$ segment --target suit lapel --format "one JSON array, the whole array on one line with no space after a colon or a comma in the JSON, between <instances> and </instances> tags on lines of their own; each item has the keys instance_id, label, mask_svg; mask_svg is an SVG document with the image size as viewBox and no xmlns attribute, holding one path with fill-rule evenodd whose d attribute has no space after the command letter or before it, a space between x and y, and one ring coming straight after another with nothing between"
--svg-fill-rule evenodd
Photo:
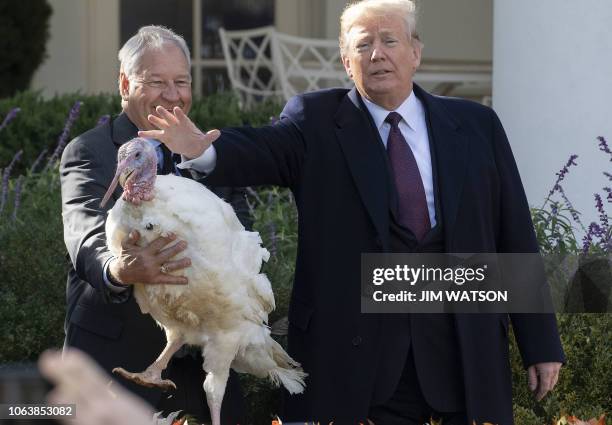
<instances>
[{"instance_id":1,"label":"suit lapel","mask_svg":"<svg viewBox=\"0 0 612 425\"><path fill-rule=\"evenodd\" d=\"M469 147L468 141L458 122L448 111L444 106L441 100L429 94L416 85L414 85L415 94L422 100L428 115L431 133L429 136L433 142L438 173L438 191L440 199L447 251L451 249L455 223L460 201L467 168L467 162Z\"/></svg>"},{"instance_id":2,"label":"suit lapel","mask_svg":"<svg viewBox=\"0 0 612 425\"><path fill-rule=\"evenodd\" d=\"M125 113L120 113L115 119L111 121L112 140L115 145L117 145L117 148L133 138L137 137L138 133L137 127L133 124Z\"/></svg>"},{"instance_id":3,"label":"suit lapel","mask_svg":"<svg viewBox=\"0 0 612 425\"><path fill-rule=\"evenodd\" d=\"M336 134L354 180L363 202L385 249L389 248L389 191L387 171L381 145L378 134L370 124L369 113L361 108L356 90L354 87L344 98L335 116Z\"/></svg>"}]
</instances>

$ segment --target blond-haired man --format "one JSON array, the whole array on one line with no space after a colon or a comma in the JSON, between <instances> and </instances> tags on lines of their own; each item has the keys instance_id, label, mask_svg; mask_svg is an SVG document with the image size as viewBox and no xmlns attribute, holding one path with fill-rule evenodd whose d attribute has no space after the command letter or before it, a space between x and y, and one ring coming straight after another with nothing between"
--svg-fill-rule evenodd
<instances>
[{"instance_id":1,"label":"blond-haired man","mask_svg":"<svg viewBox=\"0 0 612 425\"><path fill-rule=\"evenodd\" d=\"M161 118L149 117L158 129L142 133L159 138L173 150L193 159L182 166L206 172L210 181L232 185L277 184L292 189L299 212L299 239L295 279L289 314L289 352L310 373L305 394L287 398L287 414L290 419L354 424L367 418L378 424L422 424L432 416L442 418L444 425L481 423L512 424L512 393L508 351L508 326L511 319L532 388L539 399L554 387L563 356L554 315L495 314L369 315L360 312L360 253L377 252L538 252L537 244L524 191L505 133L493 110L470 101L432 96L411 81L421 61L421 43L416 36L414 3L409 0L366 0L350 5L342 14L340 44L344 68L356 85L352 90L330 89L297 96L288 101L278 123L271 127L225 129L219 134L198 132L179 110L159 111Z\"/></svg>"}]
</instances>

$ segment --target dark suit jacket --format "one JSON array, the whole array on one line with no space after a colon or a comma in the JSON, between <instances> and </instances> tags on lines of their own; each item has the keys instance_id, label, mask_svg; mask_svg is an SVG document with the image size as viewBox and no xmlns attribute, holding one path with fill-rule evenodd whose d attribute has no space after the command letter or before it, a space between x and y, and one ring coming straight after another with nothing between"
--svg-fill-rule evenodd
<instances>
[{"instance_id":1,"label":"dark suit jacket","mask_svg":"<svg viewBox=\"0 0 612 425\"><path fill-rule=\"evenodd\" d=\"M131 289L118 295L109 291L103 279L103 266L111 254L107 249L104 229L107 212L122 193L121 187L117 189L105 208L100 208L100 202L115 173L118 148L124 143L137 136L137 129L124 113L115 119L87 132L70 142L63 153L60 168L64 238L70 260L67 287L67 312L65 324L66 345L78 348L88 353L109 373L114 367L121 366L130 371L141 372L156 359L165 345L165 335L149 315L143 315L131 294ZM214 189L218 195L231 202L246 226L251 225L243 189L218 188ZM203 373L197 374L173 371L171 362L168 372L179 388L202 395ZM242 402L235 378L231 378L223 405L236 411L234 418L239 418ZM155 406L162 396L160 391L138 386L122 381L129 388ZM175 410L182 409L197 413L185 406L179 404ZM201 398L197 403L206 409L205 399Z\"/></svg>"},{"instance_id":2,"label":"dark suit jacket","mask_svg":"<svg viewBox=\"0 0 612 425\"><path fill-rule=\"evenodd\" d=\"M277 124L260 128L236 128L224 130L215 144L217 155L216 169L208 177L210 183L236 186L270 184L285 186L293 191L299 212L299 240L294 284L289 313L289 351L309 375L305 394L287 397L287 419L320 420L325 423L353 423L366 417L381 363L396 370L387 383L387 394L392 394L401 374L407 352L401 325L390 315L360 314L360 253L391 251L389 225L389 176L376 130L371 126L367 110L361 110L355 90L329 89L293 97L286 105ZM500 121L490 108L465 100L432 96L415 85L415 92L425 106L434 145L446 252L537 252L538 248L525 195L509 145ZM454 317L464 381L467 413L470 421L512 424L511 385L508 350L509 316L498 314L468 314ZM546 361L563 361L563 356L554 315L512 315L511 319L525 365ZM424 393L434 393L443 382L431 382L421 379Z\"/></svg>"}]
</instances>

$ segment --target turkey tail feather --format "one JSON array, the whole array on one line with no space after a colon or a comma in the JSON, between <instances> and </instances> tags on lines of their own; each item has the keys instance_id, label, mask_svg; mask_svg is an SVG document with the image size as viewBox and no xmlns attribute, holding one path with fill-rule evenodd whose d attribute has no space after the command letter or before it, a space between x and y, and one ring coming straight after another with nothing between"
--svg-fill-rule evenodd
<instances>
[{"instance_id":1,"label":"turkey tail feather","mask_svg":"<svg viewBox=\"0 0 612 425\"><path fill-rule=\"evenodd\" d=\"M269 345L272 350L273 359L277 366L269 371L268 375L273 384L278 385L282 384L289 392L291 394L302 393L305 387L304 379L309 375L303 371L300 364L290 357L281 346L269 335L267 335Z\"/></svg>"}]
</instances>

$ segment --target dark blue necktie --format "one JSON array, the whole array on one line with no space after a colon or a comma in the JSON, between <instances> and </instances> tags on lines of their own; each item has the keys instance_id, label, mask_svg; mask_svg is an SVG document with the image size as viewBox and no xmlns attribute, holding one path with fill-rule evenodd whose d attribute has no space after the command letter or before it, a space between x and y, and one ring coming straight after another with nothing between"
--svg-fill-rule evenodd
<instances>
[{"instance_id":1,"label":"dark blue necktie","mask_svg":"<svg viewBox=\"0 0 612 425\"><path fill-rule=\"evenodd\" d=\"M416 160L410 147L401 132L398 125L402 118L397 112L391 112L385 120L391 127L387 142L387 149L398 197L398 218L399 224L411 230L420 242L431 227L424 188Z\"/></svg>"},{"instance_id":2,"label":"dark blue necktie","mask_svg":"<svg viewBox=\"0 0 612 425\"><path fill-rule=\"evenodd\" d=\"M157 149L161 150L162 156L162 160L160 164L158 161L158 169L157 173L163 175L170 174L174 174L174 162L172 156L172 154L168 148L163 144L159 144Z\"/></svg>"}]
</instances>

